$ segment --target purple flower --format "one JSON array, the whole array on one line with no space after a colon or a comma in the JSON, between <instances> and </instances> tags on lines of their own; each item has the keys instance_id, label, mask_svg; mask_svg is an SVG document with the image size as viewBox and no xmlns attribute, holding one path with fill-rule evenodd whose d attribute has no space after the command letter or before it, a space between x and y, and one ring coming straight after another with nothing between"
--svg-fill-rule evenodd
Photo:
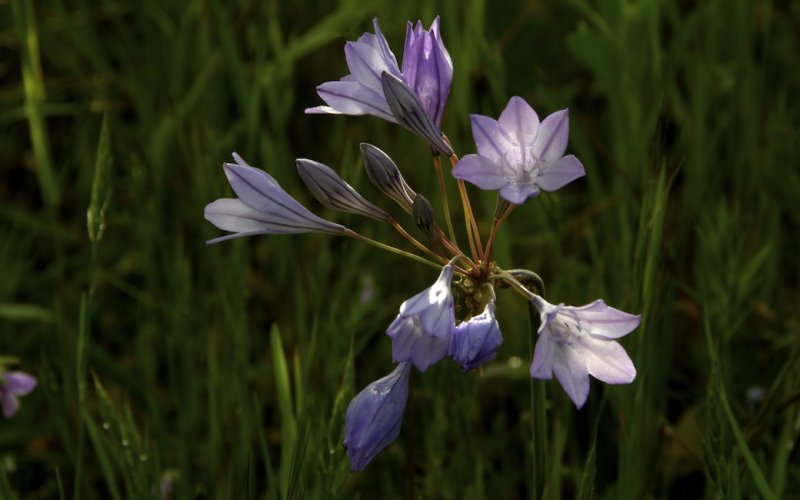
<instances>
[{"instance_id":1,"label":"purple flower","mask_svg":"<svg viewBox=\"0 0 800 500\"><path fill-rule=\"evenodd\" d=\"M511 203L521 204L529 197L538 195L540 190L553 191L584 175L585 171L580 161L572 155L564 156L568 139L569 119L567 109L558 111L545 118L541 123L535 111L521 97L512 97L497 121L482 115L471 115L472 130L479 154L465 155L452 171L454 177L468 181L484 190L499 190L502 197Z\"/></svg>"},{"instance_id":2,"label":"purple flower","mask_svg":"<svg viewBox=\"0 0 800 500\"><path fill-rule=\"evenodd\" d=\"M408 384L410 369L410 363L400 363L390 374L370 384L349 403L345 419L345 437L344 442L353 472L361 470L384 448L396 439L399 434L408 394Z\"/></svg>"},{"instance_id":3,"label":"purple flower","mask_svg":"<svg viewBox=\"0 0 800 500\"><path fill-rule=\"evenodd\" d=\"M495 314L495 304L493 300L486 305L483 312L456 326L452 335L448 353L457 363L461 365L464 372L474 369L493 359L496 355L497 348L501 345L503 340Z\"/></svg>"},{"instance_id":4,"label":"purple flower","mask_svg":"<svg viewBox=\"0 0 800 500\"><path fill-rule=\"evenodd\" d=\"M628 334L639 325L641 317L624 312L608 306L600 299L581 307L565 306L561 304L554 306L537 296L532 300L540 313L541 324L538 330L539 337L535 347L534 357L530 370L531 376L538 379L551 379L554 374L577 408L581 408L587 399L589 388L589 375L609 384L623 384L632 382L636 375L636 369L623 347L614 340Z\"/></svg>"},{"instance_id":5,"label":"purple flower","mask_svg":"<svg viewBox=\"0 0 800 500\"><path fill-rule=\"evenodd\" d=\"M454 328L454 303L450 285L453 273L452 265L444 266L438 279L431 287L419 293L402 304L398 315L387 329L387 334L392 340L392 354L395 362L411 361L418 370L424 372L431 365L444 357L448 350L451 335Z\"/></svg>"},{"instance_id":6,"label":"purple flower","mask_svg":"<svg viewBox=\"0 0 800 500\"><path fill-rule=\"evenodd\" d=\"M401 72L396 59L380 29L377 18L373 19L375 34L365 33L356 42L348 42L345 46L345 55L350 74L337 81L323 83L317 87L317 92L327 105L307 109L305 113L319 113L356 115L371 114L392 122L397 122L388 105L382 88L381 73L386 72L402 80L417 94L427 113L436 126L440 127L444 107L449 94L453 71L452 61L441 39L439 26L440 20L438 15L427 32L418 21L415 27L408 23L403 59L403 67Z\"/></svg>"},{"instance_id":7,"label":"purple flower","mask_svg":"<svg viewBox=\"0 0 800 500\"><path fill-rule=\"evenodd\" d=\"M16 414L20 405L18 397L29 394L36 386L38 382L35 377L26 373L19 371L13 372L6 372L0 375L0 403L2 407L4 418L10 418Z\"/></svg>"},{"instance_id":8,"label":"purple flower","mask_svg":"<svg viewBox=\"0 0 800 500\"><path fill-rule=\"evenodd\" d=\"M204 212L205 218L220 229L237 233L231 235L215 238L206 242L210 244L233 238L261 234L288 234L312 232L319 232L340 235L346 230L343 226L324 220L309 211L282 189L275 179L265 172L249 165L235 152L233 156L236 163L224 163L223 168L226 176L238 198L234 199L225 198L216 200L206 206Z\"/></svg>"}]
</instances>

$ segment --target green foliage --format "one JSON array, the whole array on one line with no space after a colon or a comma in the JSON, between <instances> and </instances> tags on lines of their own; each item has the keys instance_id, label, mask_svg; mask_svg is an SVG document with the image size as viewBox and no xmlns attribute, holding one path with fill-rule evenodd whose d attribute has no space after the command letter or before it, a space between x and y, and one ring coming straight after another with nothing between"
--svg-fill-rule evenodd
<instances>
[{"instance_id":1,"label":"green foliage","mask_svg":"<svg viewBox=\"0 0 800 500\"><path fill-rule=\"evenodd\" d=\"M795 4L754 1L572 0L568 2L386 1L224 2L220 0L71 2L14 0L0 12L0 125L0 352L41 380L16 416L0 424L0 498L154 498L163 482L172 483L172 498L548 498L785 497L800 488L796 447L800 417L799 211L800 75L795 71L800 13ZM601 296L616 307L643 315L642 325L622 341L639 370L632 386L593 386L585 409L577 412L556 383L530 382L531 337L527 305L499 290L498 313L505 341L495 362L468 376L446 361L414 375L401 437L361 473L350 473L342 442L345 410L354 393L391 370L390 343L383 333L403 300L432 283L434 270L349 240L314 235L261 237L205 246L219 232L201 217L205 203L231 194L219 165L235 150L274 177L312 210L373 238L404 245L388 227L323 209L302 189L292 159L305 156L329 164L369 199L390 210L362 173L357 145L365 140L385 150L443 218L427 146L408 132L372 117L306 116L301 110L319 104L314 85L346 74L342 45L368 30L375 14L399 57L407 19L430 21L437 12L456 70L444 127L458 154L474 152L467 113L498 114L512 94L529 100L541 115L569 106L572 126L569 147L585 164L588 176L555 193L546 193L516 210L496 241L494 255L502 267L530 268L543 276L550 301L581 305ZM485 237L496 198L468 187ZM465 239L454 185L448 192L458 237Z\"/></svg>"}]
</instances>

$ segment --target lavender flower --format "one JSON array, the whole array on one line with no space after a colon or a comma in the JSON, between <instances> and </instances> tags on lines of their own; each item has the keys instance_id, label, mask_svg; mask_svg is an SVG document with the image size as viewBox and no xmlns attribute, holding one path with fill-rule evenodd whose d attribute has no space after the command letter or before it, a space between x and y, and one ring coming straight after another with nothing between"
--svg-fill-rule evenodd
<instances>
[{"instance_id":1,"label":"lavender flower","mask_svg":"<svg viewBox=\"0 0 800 500\"><path fill-rule=\"evenodd\" d=\"M401 72L397 61L379 27L377 18L373 19L375 34L365 33L356 42L348 42L345 46L345 56L350 74L337 81L323 83L317 87L317 92L327 105L307 109L305 113L312 113L360 115L367 114L377 116L391 122L397 122L390 109L383 92L381 74L386 72L402 80L416 93L426 112L436 126L440 127L444 107L449 94L453 71L452 61L441 39L439 26L440 20L438 15L427 31L422 28L422 24L418 21L415 27L408 23L403 59L403 67Z\"/></svg>"},{"instance_id":2,"label":"lavender flower","mask_svg":"<svg viewBox=\"0 0 800 500\"><path fill-rule=\"evenodd\" d=\"M538 195L540 190L553 191L584 175L585 171L580 161L572 155L564 156L568 138L569 119L567 110L558 111L545 118L541 123L535 111L521 97L512 97L497 121L482 115L471 115L472 130L479 154L465 155L452 171L454 177L468 181L484 190L500 190L500 195L511 203L521 204L529 197Z\"/></svg>"},{"instance_id":3,"label":"lavender flower","mask_svg":"<svg viewBox=\"0 0 800 500\"><path fill-rule=\"evenodd\" d=\"M29 394L36 386L38 382L34 376L20 371L13 372L6 372L0 375L0 403L5 418L9 418L15 415L19 409L20 404L17 397Z\"/></svg>"},{"instance_id":4,"label":"lavender flower","mask_svg":"<svg viewBox=\"0 0 800 500\"><path fill-rule=\"evenodd\" d=\"M461 365L464 372L474 369L493 359L496 355L497 348L501 345L503 340L495 314L495 303L492 299L485 307L483 312L456 326L452 335L448 353L457 363Z\"/></svg>"},{"instance_id":5,"label":"lavender flower","mask_svg":"<svg viewBox=\"0 0 800 500\"><path fill-rule=\"evenodd\" d=\"M587 398L589 390L589 375L609 384L623 384L632 382L636 375L636 369L623 347L614 340L628 334L639 325L641 317L624 312L608 306L601 299L581 307L551 305L538 296L532 300L540 313L541 323L538 332L539 337L535 347L534 357L530 370L531 376L538 379L551 379L554 374L576 406L581 409Z\"/></svg>"},{"instance_id":6,"label":"lavender flower","mask_svg":"<svg viewBox=\"0 0 800 500\"><path fill-rule=\"evenodd\" d=\"M402 419L407 399L410 363L402 362L388 375L370 384L353 399L348 407L345 419L345 437L344 442L353 471L363 470L373 457L397 438L401 429Z\"/></svg>"},{"instance_id":7,"label":"lavender flower","mask_svg":"<svg viewBox=\"0 0 800 500\"><path fill-rule=\"evenodd\" d=\"M444 357L448 350L450 339L454 326L454 303L450 285L453 273L452 265L445 265L442 270L440 276L432 286L407 300L401 305L399 314L387 329L387 335L393 340L392 353L395 362L411 361L418 370L424 372L431 365Z\"/></svg>"},{"instance_id":8,"label":"lavender flower","mask_svg":"<svg viewBox=\"0 0 800 500\"><path fill-rule=\"evenodd\" d=\"M216 200L205 207L204 214L206 219L220 229L237 233L231 235L215 238L206 242L210 244L233 238L260 234L289 234L311 232L319 232L340 235L346 230L343 226L324 220L309 211L282 189L275 179L265 172L249 165L235 152L233 156L236 163L225 163L223 167L226 176L238 198L234 199L225 198Z\"/></svg>"}]
</instances>

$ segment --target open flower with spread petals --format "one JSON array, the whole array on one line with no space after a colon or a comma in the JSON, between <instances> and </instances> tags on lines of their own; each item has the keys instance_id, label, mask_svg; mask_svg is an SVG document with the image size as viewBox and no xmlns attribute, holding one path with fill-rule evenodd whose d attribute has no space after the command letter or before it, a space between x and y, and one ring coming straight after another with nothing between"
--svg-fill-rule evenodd
<instances>
[{"instance_id":1,"label":"open flower with spread petals","mask_svg":"<svg viewBox=\"0 0 800 500\"><path fill-rule=\"evenodd\" d=\"M396 59L379 27L377 19L373 19L374 33L364 33L356 42L348 42L345 47L345 56L350 74L337 81L323 83L317 87L317 92L327 105L307 109L305 113L318 113L359 115L368 114L380 117L391 122L397 122L388 104L382 87L381 74L386 72L400 79L415 92L431 120L437 127L441 127L443 110L449 94L453 71L452 61L442 41L439 26L440 21L438 15L428 30L424 30L420 21L414 26L408 23L403 59L403 67L401 72Z\"/></svg>"},{"instance_id":2,"label":"open flower with spread petals","mask_svg":"<svg viewBox=\"0 0 800 500\"><path fill-rule=\"evenodd\" d=\"M529 197L538 195L541 190L553 191L586 174L581 163L574 155L564 156L568 139L569 119L567 110L556 111L540 122L537 113L521 97L512 97L497 121L484 115L471 115L472 130L478 153L464 156L452 171L453 176L471 183L484 190L499 190L502 197L511 203L521 204Z\"/></svg>"},{"instance_id":3,"label":"open flower with spread petals","mask_svg":"<svg viewBox=\"0 0 800 500\"><path fill-rule=\"evenodd\" d=\"M238 154L234 153L235 163L225 163L223 167L226 177L238 198L234 199L227 198L219 199L207 205L204 211L205 218L220 229L237 233L208 240L209 244L233 238L261 234L290 234L312 232L319 232L338 235L343 234L345 230L343 226L323 219L313 214L283 190L276 180L265 172L247 164Z\"/></svg>"},{"instance_id":4,"label":"open flower with spread petals","mask_svg":"<svg viewBox=\"0 0 800 500\"><path fill-rule=\"evenodd\" d=\"M496 352L503 340L495 314L495 304L493 299L485 307L483 312L456 326L453 332L449 349L449 354L462 368L466 372L476 368L491 360L496 356Z\"/></svg>"},{"instance_id":5,"label":"open flower with spread petals","mask_svg":"<svg viewBox=\"0 0 800 500\"><path fill-rule=\"evenodd\" d=\"M35 388L38 382L35 376L19 371L0 373L0 403L5 418L9 418L15 415L19 409L20 404L18 398L28 394Z\"/></svg>"},{"instance_id":6,"label":"open flower with spread petals","mask_svg":"<svg viewBox=\"0 0 800 500\"><path fill-rule=\"evenodd\" d=\"M447 264L442 270L438 279L432 286L402 303L398 316L387 329L387 334L392 340L392 354L395 362L410 361L420 371L425 372L428 367L441 359L447 354L454 325L454 302L450 286L453 274L453 267Z\"/></svg>"},{"instance_id":7,"label":"open flower with spread petals","mask_svg":"<svg viewBox=\"0 0 800 500\"><path fill-rule=\"evenodd\" d=\"M345 437L344 442L353 471L361 470L383 449L398 437L407 400L410 363L402 362L388 375L370 384L355 397L348 406L345 419Z\"/></svg>"},{"instance_id":8,"label":"open flower with spread petals","mask_svg":"<svg viewBox=\"0 0 800 500\"><path fill-rule=\"evenodd\" d=\"M541 323L530 372L531 376L538 379L551 379L554 375L577 407L581 408L587 399L589 388L589 375L609 384L624 384L632 382L636 376L636 370L630 358L624 349L615 339L625 336L639 325L641 317L607 306L603 300L597 300L585 306L579 307L549 304L538 296L532 300L540 313Z\"/></svg>"}]
</instances>

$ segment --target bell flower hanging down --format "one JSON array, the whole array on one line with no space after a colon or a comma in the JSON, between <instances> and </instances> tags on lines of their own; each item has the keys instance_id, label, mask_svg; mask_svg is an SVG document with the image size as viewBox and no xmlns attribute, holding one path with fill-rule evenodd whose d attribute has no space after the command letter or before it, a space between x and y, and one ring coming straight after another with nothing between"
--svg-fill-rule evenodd
<instances>
[{"instance_id":1,"label":"bell flower hanging down","mask_svg":"<svg viewBox=\"0 0 800 500\"><path fill-rule=\"evenodd\" d=\"M581 307L559 305L555 306L536 296L532 300L540 313L541 323L530 372L531 376L538 379L550 379L555 376L577 408L581 408L587 399L589 388L589 375L609 384L624 384L632 382L636 376L636 370L630 358L624 349L615 339L625 336L639 325L641 317L608 306L600 299Z\"/></svg>"},{"instance_id":2,"label":"bell flower hanging down","mask_svg":"<svg viewBox=\"0 0 800 500\"><path fill-rule=\"evenodd\" d=\"M343 226L325 220L310 212L281 188L277 181L264 171L249 166L238 154L233 153L235 163L224 163L223 168L226 176L238 198L234 199L225 198L216 200L205 207L204 214L206 219L220 229L237 233L231 235L215 238L206 242L210 244L234 238L259 234L290 234L312 232L319 232L340 235L346 230Z\"/></svg>"},{"instance_id":3,"label":"bell flower hanging down","mask_svg":"<svg viewBox=\"0 0 800 500\"><path fill-rule=\"evenodd\" d=\"M452 171L454 177L467 181L484 190L499 190L502 197L513 204L521 204L529 197L538 195L540 190L553 191L584 175L585 171L580 161L573 155L563 156L567 146L569 123L568 110L562 110L549 115L541 123L535 111L521 97L512 97L497 121L489 117L475 114L471 115L472 130L478 153L464 156Z\"/></svg>"},{"instance_id":4,"label":"bell flower hanging down","mask_svg":"<svg viewBox=\"0 0 800 500\"><path fill-rule=\"evenodd\" d=\"M401 72L396 59L380 29L377 18L373 19L375 34L365 33L356 42L348 42L345 47L345 57L350 73L338 81L326 82L317 87L317 92L327 105L306 109L306 113L321 114L374 115L391 122L397 122L391 111L384 95L380 74L386 72L402 80L417 94L427 113L436 126L440 127L444 107L449 94L453 71L452 61L441 39L439 27L440 21L438 15L426 32L418 20L416 27L408 23L403 59L403 68Z\"/></svg>"},{"instance_id":5,"label":"bell flower hanging down","mask_svg":"<svg viewBox=\"0 0 800 500\"><path fill-rule=\"evenodd\" d=\"M387 329L387 334L392 340L392 354L395 362L411 361L418 370L424 372L431 365L440 360L447 354L454 325L454 302L450 286L453 274L453 265L445 265L442 270L439 277L432 286L407 300L401 305L399 314Z\"/></svg>"},{"instance_id":6,"label":"bell flower hanging down","mask_svg":"<svg viewBox=\"0 0 800 500\"><path fill-rule=\"evenodd\" d=\"M38 382L35 376L19 371L0 373L0 403L5 418L9 418L15 415L19 409L19 396L23 396L29 394L36 386Z\"/></svg>"},{"instance_id":7,"label":"bell flower hanging down","mask_svg":"<svg viewBox=\"0 0 800 500\"><path fill-rule=\"evenodd\" d=\"M483 312L456 326L451 337L449 352L450 357L461 366L464 372L474 369L495 358L497 350L503 341L498 322L495 317L495 301L491 300L485 307Z\"/></svg>"},{"instance_id":8,"label":"bell flower hanging down","mask_svg":"<svg viewBox=\"0 0 800 500\"><path fill-rule=\"evenodd\" d=\"M390 374L370 384L349 403L345 418L345 443L352 471L361 470L384 448L397 438L400 431L408 393L408 385L411 363L401 362Z\"/></svg>"}]
</instances>

